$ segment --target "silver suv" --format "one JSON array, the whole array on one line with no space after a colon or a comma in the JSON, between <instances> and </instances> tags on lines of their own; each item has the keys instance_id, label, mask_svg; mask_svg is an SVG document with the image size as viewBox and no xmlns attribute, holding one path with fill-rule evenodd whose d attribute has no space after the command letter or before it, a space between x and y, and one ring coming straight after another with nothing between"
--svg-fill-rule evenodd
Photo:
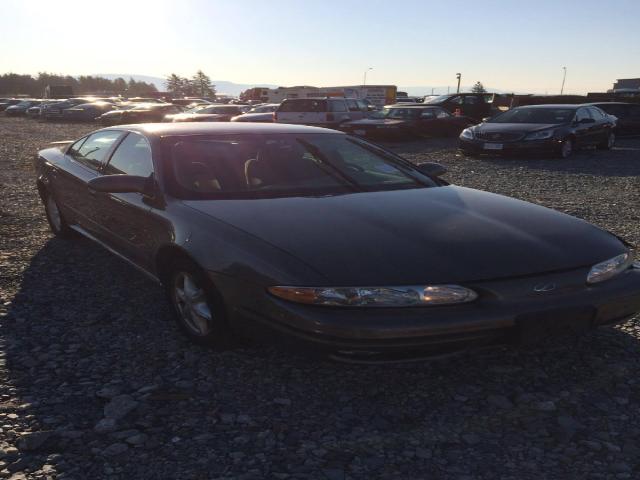
<instances>
[{"instance_id":1,"label":"silver suv","mask_svg":"<svg viewBox=\"0 0 640 480\"><path fill-rule=\"evenodd\" d=\"M304 99L285 99L274 113L274 122L292 124L300 124L333 128L339 128L342 123L353 120L358 120L364 118L369 110L369 105L367 101L358 99L338 98L306 98Z\"/></svg>"}]
</instances>

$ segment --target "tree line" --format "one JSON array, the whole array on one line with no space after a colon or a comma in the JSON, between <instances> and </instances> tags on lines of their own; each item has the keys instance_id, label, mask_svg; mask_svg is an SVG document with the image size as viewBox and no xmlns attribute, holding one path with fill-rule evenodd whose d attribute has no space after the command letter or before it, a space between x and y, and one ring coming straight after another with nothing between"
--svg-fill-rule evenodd
<instances>
[{"instance_id":1,"label":"tree line","mask_svg":"<svg viewBox=\"0 0 640 480\"><path fill-rule=\"evenodd\" d=\"M198 70L192 78L182 77L172 72L165 80L167 90L174 97L197 96L206 98L215 96L216 90L210 79L202 70Z\"/></svg>"},{"instance_id":2,"label":"tree line","mask_svg":"<svg viewBox=\"0 0 640 480\"><path fill-rule=\"evenodd\" d=\"M143 96L153 92L158 92L154 84L141 81L137 81L130 77L128 81L123 78L109 79L97 76L81 76L77 77L40 72L36 77L26 74L7 73L0 75L0 93L7 94L24 94L34 97L42 97L47 85L60 85L71 86L75 95L90 94L100 94L135 96Z\"/></svg>"}]
</instances>

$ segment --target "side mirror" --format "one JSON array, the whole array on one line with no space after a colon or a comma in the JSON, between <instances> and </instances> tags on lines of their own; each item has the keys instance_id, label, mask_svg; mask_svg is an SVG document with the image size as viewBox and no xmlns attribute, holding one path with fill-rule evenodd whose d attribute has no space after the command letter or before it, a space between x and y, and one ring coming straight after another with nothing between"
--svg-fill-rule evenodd
<instances>
[{"instance_id":1,"label":"side mirror","mask_svg":"<svg viewBox=\"0 0 640 480\"><path fill-rule=\"evenodd\" d=\"M107 175L95 178L88 182L88 188L97 192L110 193L130 193L134 192L139 193L146 194L151 191L151 179L147 177L119 174L117 175Z\"/></svg>"},{"instance_id":2,"label":"side mirror","mask_svg":"<svg viewBox=\"0 0 640 480\"><path fill-rule=\"evenodd\" d=\"M428 162L417 165L417 169L421 172L430 176L435 177L439 177L447 173L447 169L443 165L438 163L432 162Z\"/></svg>"}]
</instances>

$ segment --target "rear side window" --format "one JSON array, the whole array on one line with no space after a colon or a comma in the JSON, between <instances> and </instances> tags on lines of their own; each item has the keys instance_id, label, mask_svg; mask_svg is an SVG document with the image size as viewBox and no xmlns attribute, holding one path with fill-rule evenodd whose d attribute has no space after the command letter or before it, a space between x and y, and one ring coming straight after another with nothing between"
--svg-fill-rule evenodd
<instances>
[{"instance_id":1,"label":"rear side window","mask_svg":"<svg viewBox=\"0 0 640 480\"><path fill-rule=\"evenodd\" d=\"M105 174L111 175L116 174L125 174L146 177L150 176L153 172L153 164L151 150L149 143L143 136L130 132L117 148L113 154L105 170Z\"/></svg>"},{"instance_id":2,"label":"rear side window","mask_svg":"<svg viewBox=\"0 0 640 480\"><path fill-rule=\"evenodd\" d=\"M589 111L593 119L600 120L603 118L604 118L604 113L603 115L602 111L595 107L589 107Z\"/></svg>"},{"instance_id":3,"label":"rear side window","mask_svg":"<svg viewBox=\"0 0 640 480\"><path fill-rule=\"evenodd\" d=\"M104 162L109 151L118 138L122 135L122 131L111 130L96 133L91 135L83 142L79 148L75 149L76 145L74 144L68 153L77 161L92 169L97 170L101 167Z\"/></svg>"},{"instance_id":4,"label":"rear side window","mask_svg":"<svg viewBox=\"0 0 640 480\"><path fill-rule=\"evenodd\" d=\"M332 112L346 112L347 110L346 104L345 101L338 100L334 100L329 102L330 110Z\"/></svg>"},{"instance_id":5,"label":"rear side window","mask_svg":"<svg viewBox=\"0 0 640 480\"><path fill-rule=\"evenodd\" d=\"M286 100L282 103L278 109L278 112L327 112L327 104L326 100L301 99L299 100Z\"/></svg>"},{"instance_id":6,"label":"rear side window","mask_svg":"<svg viewBox=\"0 0 640 480\"><path fill-rule=\"evenodd\" d=\"M423 119L434 119L435 117L435 113L433 109L426 109L422 111L420 117Z\"/></svg>"}]
</instances>

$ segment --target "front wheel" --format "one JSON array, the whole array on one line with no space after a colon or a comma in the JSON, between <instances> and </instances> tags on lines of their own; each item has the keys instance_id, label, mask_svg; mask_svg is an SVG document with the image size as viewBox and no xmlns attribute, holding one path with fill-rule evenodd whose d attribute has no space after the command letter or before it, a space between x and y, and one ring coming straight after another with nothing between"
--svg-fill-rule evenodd
<instances>
[{"instance_id":1,"label":"front wheel","mask_svg":"<svg viewBox=\"0 0 640 480\"><path fill-rule=\"evenodd\" d=\"M561 142L559 154L560 158L566 159L570 157L573 153L574 149L574 144L572 139L570 138L566 138Z\"/></svg>"},{"instance_id":2,"label":"front wheel","mask_svg":"<svg viewBox=\"0 0 640 480\"><path fill-rule=\"evenodd\" d=\"M202 270L190 261L180 260L174 263L165 285L168 296L174 308L176 321L181 330L193 343L220 348L225 348L229 346L231 337L227 323L224 305L220 296Z\"/></svg>"},{"instance_id":3,"label":"front wheel","mask_svg":"<svg viewBox=\"0 0 640 480\"><path fill-rule=\"evenodd\" d=\"M45 190L42 196L45 209L46 216L50 229L54 235L66 238L72 237L74 232L67 224L60 210L56 201L51 193L47 190Z\"/></svg>"},{"instance_id":4,"label":"front wheel","mask_svg":"<svg viewBox=\"0 0 640 480\"><path fill-rule=\"evenodd\" d=\"M616 136L615 138L615 133L611 131L609 131L604 139L601 143L597 145L597 148L601 150L611 150L615 144Z\"/></svg>"}]
</instances>

